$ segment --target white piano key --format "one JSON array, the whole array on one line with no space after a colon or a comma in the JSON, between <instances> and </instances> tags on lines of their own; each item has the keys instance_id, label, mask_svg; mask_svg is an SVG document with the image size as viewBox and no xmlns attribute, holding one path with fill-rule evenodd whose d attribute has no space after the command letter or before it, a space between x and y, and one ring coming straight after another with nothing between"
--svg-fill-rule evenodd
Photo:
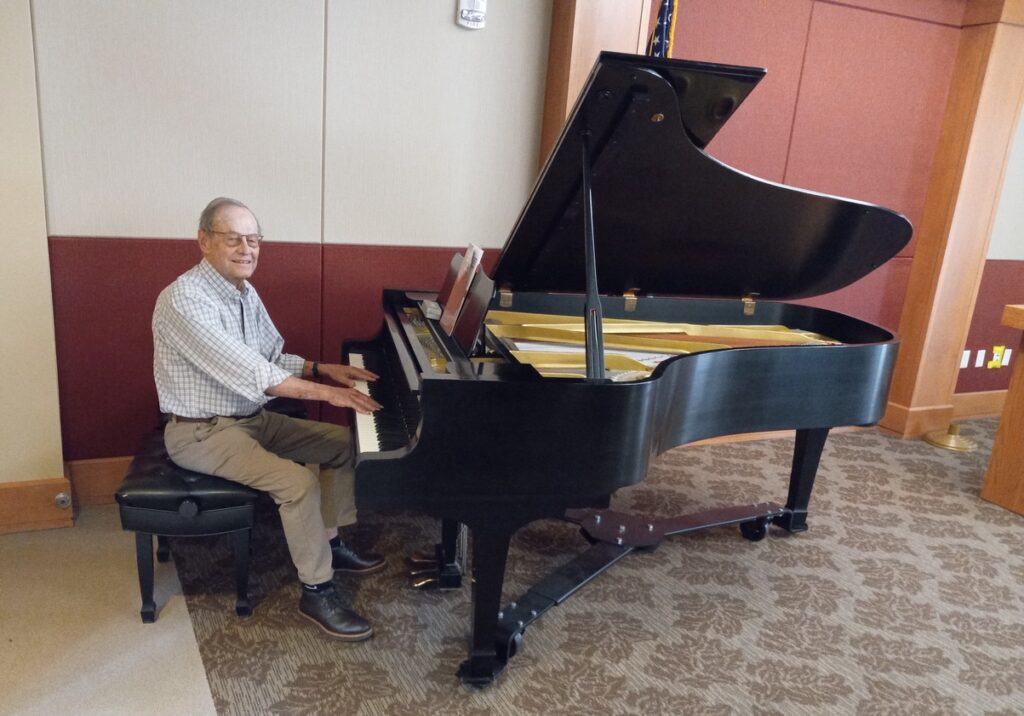
<instances>
[{"instance_id":1,"label":"white piano key","mask_svg":"<svg viewBox=\"0 0 1024 716\"><path fill-rule=\"evenodd\" d=\"M375 424L372 414L366 414L355 412L355 427L356 447L358 453L371 452L380 452L380 446ZM363 369L364 365L361 354L349 354L349 364ZM355 381L354 387L364 393L368 394L367 381Z\"/></svg>"}]
</instances>

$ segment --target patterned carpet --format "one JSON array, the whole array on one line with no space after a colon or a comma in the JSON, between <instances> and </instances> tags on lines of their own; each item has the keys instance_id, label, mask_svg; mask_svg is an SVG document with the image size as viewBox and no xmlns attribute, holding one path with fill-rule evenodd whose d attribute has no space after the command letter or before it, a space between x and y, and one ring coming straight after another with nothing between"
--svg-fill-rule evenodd
<instances>
[{"instance_id":1,"label":"patterned carpet","mask_svg":"<svg viewBox=\"0 0 1024 716\"><path fill-rule=\"evenodd\" d=\"M271 505L256 529L252 585L257 609L248 620L234 617L230 556L226 540L178 540L172 547L218 712L222 714L545 714L1024 714L1024 518L977 499L997 420L963 423L963 434L981 443L975 454L952 453L869 430L832 435L826 447L810 507L810 531L793 537L773 529L762 542L747 542L732 527L667 539L655 552L631 554L527 630L524 647L493 686L479 691L461 686L453 673L465 655L470 588L452 592L416 592L406 585L404 554L437 540L434 522L411 514L364 514L354 541L388 555L388 570L365 578L338 577L336 581L375 626L376 637L362 644L338 644L297 615L298 585ZM663 518L713 506L784 500L792 442L779 439L678 449L659 457L646 481L617 494L611 507ZM574 525L553 521L533 524L516 535L509 563L506 602L586 546Z\"/></svg>"}]
</instances>

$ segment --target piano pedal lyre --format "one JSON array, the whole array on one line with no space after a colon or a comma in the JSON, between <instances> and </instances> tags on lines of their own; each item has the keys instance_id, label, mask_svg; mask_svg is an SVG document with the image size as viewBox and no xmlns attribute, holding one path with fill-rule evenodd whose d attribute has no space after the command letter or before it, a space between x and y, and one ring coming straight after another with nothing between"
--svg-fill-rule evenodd
<instances>
[{"instance_id":1,"label":"piano pedal lyre","mask_svg":"<svg viewBox=\"0 0 1024 716\"><path fill-rule=\"evenodd\" d=\"M416 551L407 556L407 561L414 567L418 565L424 565L428 564L436 566L437 562L436 555Z\"/></svg>"},{"instance_id":2,"label":"piano pedal lyre","mask_svg":"<svg viewBox=\"0 0 1024 716\"><path fill-rule=\"evenodd\" d=\"M406 558L410 566L409 573L413 588L418 589L432 588L438 586L440 573L436 556L426 554L422 552L413 552Z\"/></svg>"},{"instance_id":3,"label":"piano pedal lyre","mask_svg":"<svg viewBox=\"0 0 1024 716\"><path fill-rule=\"evenodd\" d=\"M461 587L467 550L468 534L466 527L450 521L443 529L442 542L436 545L432 555L421 552L413 552L408 557L412 586L417 589L436 588L443 590L457 589Z\"/></svg>"},{"instance_id":4,"label":"piano pedal lyre","mask_svg":"<svg viewBox=\"0 0 1024 716\"><path fill-rule=\"evenodd\" d=\"M413 588L418 589L425 589L439 587L439 577L436 571L433 576L426 576L413 579L412 584Z\"/></svg>"}]
</instances>

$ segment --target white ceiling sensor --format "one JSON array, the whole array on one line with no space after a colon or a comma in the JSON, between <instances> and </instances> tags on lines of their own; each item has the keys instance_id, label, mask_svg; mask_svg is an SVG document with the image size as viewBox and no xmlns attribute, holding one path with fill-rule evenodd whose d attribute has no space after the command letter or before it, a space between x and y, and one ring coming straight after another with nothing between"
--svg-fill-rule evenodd
<instances>
[{"instance_id":1,"label":"white ceiling sensor","mask_svg":"<svg viewBox=\"0 0 1024 716\"><path fill-rule=\"evenodd\" d=\"M458 25L471 29L481 29L485 27L485 20L487 0L458 0L458 6L456 20Z\"/></svg>"}]
</instances>

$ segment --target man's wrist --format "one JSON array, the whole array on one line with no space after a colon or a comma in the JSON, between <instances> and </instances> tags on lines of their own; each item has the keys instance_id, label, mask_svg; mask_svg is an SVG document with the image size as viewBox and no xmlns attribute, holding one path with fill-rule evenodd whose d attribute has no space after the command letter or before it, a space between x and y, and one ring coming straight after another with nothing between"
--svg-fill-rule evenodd
<instances>
[{"instance_id":1,"label":"man's wrist","mask_svg":"<svg viewBox=\"0 0 1024 716\"><path fill-rule=\"evenodd\" d=\"M321 375L319 369L319 362L313 360L311 368L311 372L313 380L319 381L321 379Z\"/></svg>"}]
</instances>

